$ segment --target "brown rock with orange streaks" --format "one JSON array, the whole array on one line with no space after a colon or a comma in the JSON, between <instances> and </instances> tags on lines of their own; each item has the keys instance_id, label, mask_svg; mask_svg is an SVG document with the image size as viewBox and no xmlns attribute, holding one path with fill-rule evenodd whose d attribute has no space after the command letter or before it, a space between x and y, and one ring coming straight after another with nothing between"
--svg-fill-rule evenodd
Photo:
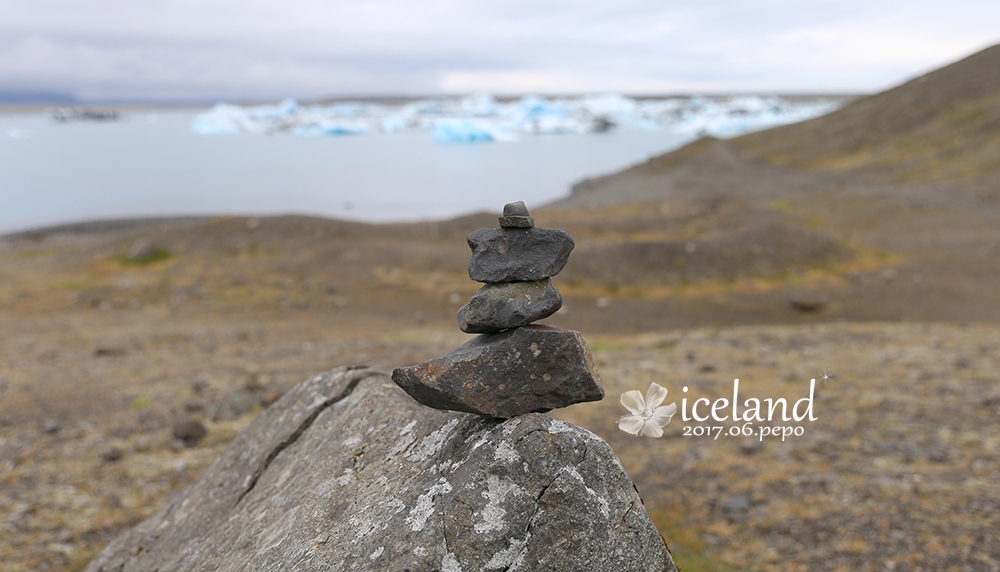
<instances>
[{"instance_id":1,"label":"brown rock with orange streaks","mask_svg":"<svg viewBox=\"0 0 1000 572\"><path fill-rule=\"evenodd\" d=\"M576 403L603 399L604 393L588 347L579 332L540 325L531 325L494 334L480 335L447 354L417 365L394 369L392 380L417 401L431 408L468 412L498 418L508 418L533 412L544 412Z\"/></svg>"}]
</instances>

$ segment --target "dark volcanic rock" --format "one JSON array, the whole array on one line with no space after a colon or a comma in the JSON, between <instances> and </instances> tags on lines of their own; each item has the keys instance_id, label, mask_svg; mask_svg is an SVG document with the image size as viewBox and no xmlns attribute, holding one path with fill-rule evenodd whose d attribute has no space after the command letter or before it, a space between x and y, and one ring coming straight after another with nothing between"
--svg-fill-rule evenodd
<instances>
[{"instance_id":1,"label":"dark volcanic rock","mask_svg":"<svg viewBox=\"0 0 1000 572\"><path fill-rule=\"evenodd\" d=\"M523 201L517 201L505 205L503 211L503 216L499 217L499 222L502 228L530 228L534 226L534 219L530 217L527 209Z\"/></svg>"},{"instance_id":2,"label":"dark volcanic rock","mask_svg":"<svg viewBox=\"0 0 1000 572\"><path fill-rule=\"evenodd\" d=\"M581 402L602 400L605 395L587 345L578 332L540 325L531 325L494 334L483 334L445 355L420 364L393 370L392 379L417 401L432 408L468 412L492 417L507 418L532 412L543 412Z\"/></svg>"},{"instance_id":3,"label":"dark volcanic rock","mask_svg":"<svg viewBox=\"0 0 1000 572\"><path fill-rule=\"evenodd\" d=\"M61 420L56 419L48 419L43 421L41 429L42 433L49 434L53 434L59 432L62 426Z\"/></svg>"},{"instance_id":4,"label":"dark volcanic rock","mask_svg":"<svg viewBox=\"0 0 1000 572\"><path fill-rule=\"evenodd\" d=\"M534 413L503 422L482 417L427 409L412 401L384 375L365 368L340 368L297 385L239 434L213 466L183 493L173 496L162 510L115 540L84 569L88 572L135 571L363 571L457 571L676 572L675 565L633 486L610 447L600 437L578 427Z\"/></svg>"},{"instance_id":5,"label":"dark volcanic rock","mask_svg":"<svg viewBox=\"0 0 1000 572\"><path fill-rule=\"evenodd\" d=\"M465 306L460 309L457 315L460 329L467 333L495 333L505 329L521 327L550 316L562 306L562 297L549 278L540 281L487 284L480 289Z\"/></svg>"},{"instance_id":6,"label":"dark volcanic rock","mask_svg":"<svg viewBox=\"0 0 1000 572\"><path fill-rule=\"evenodd\" d=\"M203 424L195 420L188 419L175 422L172 427L172 434L175 438L183 441L189 447L195 446L197 442L207 435L207 431Z\"/></svg>"},{"instance_id":7,"label":"dark volcanic rock","mask_svg":"<svg viewBox=\"0 0 1000 572\"><path fill-rule=\"evenodd\" d=\"M534 219L529 216L502 216L498 218L501 228L530 228L534 226Z\"/></svg>"},{"instance_id":8,"label":"dark volcanic rock","mask_svg":"<svg viewBox=\"0 0 1000 572\"><path fill-rule=\"evenodd\" d=\"M476 281L490 283L540 280L558 274L565 265L575 244L571 236L562 229L522 228L480 229L468 235L467 240L472 252L469 268L470 278Z\"/></svg>"},{"instance_id":9,"label":"dark volcanic rock","mask_svg":"<svg viewBox=\"0 0 1000 572\"><path fill-rule=\"evenodd\" d=\"M504 205L503 212L503 216L529 216L529 212L524 202L522 201L515 201Z\"/></svg>"},{"instance_id":10,"label":"dark volcanic rock","mask_svg":"<svg viewBox=\"0 0 1000 572\"><path fill-rule=\"evenodd\" d=\"M823 309L827 305L827 301L825 297L818 295L798 295L790 300L792 307L801 312L816 312Z\"/></svg>"}]
</instances>

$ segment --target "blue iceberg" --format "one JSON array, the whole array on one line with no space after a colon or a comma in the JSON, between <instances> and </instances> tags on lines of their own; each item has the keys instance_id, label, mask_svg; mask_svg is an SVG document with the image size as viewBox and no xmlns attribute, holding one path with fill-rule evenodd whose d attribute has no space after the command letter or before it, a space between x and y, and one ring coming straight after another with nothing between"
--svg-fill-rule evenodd
<instances>
[{"instance_id":1,"label":"blue iceberg","mask_svg":"<svg viewBox=\"0 0 1000 572\"><path fill-rule=\"evenodd\" d=\"M341 121L327 120L300 124L291 129L292 134L303 136L326 136L349 135L362 135L370 132L370 126L365 122L361 121L339 120Z\"/></svg>"},{"instance_id":2,"label":"blue iceberg","mask_svg":"<svg viewBox=\"0 0 1000 572\"><path fill-rule=\"evenodd\" d=\"M495 131L483 123L469 119L443 119L436 122L433 129L432 137L435 142L445 144L494 142L500 139Z\"/></svg>"},{"instance_id":3,"label":"blue iceberg","mask_svg":"<svg viewBox=\"0 0 1000 572\"><path fill-rule=\"evenodd\" d=\"M546 98L535 95L527 95L513 101L501 102L489 94L423 99L396 106L355 101L302 105L290 98L273 105L243 106L220 103L198 116L191 127L198 134L254 133L286 133L311 136L360 135L373 132L394 133L425 131L438 143L471 143L514 140L521 135L588 134L618 129L633 130L667 130L677 133L727 137L786 123L808 119L834 110L842 102L832 99L816 99L809 101L791 101L776 96L682 97L635 99L615 92L571 98Z\"/></svg>"}]
</instances>

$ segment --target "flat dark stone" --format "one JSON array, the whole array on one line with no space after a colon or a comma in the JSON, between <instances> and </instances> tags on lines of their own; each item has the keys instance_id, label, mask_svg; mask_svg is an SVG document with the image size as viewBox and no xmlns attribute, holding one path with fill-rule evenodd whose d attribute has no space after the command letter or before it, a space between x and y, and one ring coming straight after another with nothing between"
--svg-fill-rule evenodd
<instances>
[{"instance_id":1,"label":"flat dark stone","mask_svg":"<svg viewBox=\"0 0 1000 572\"><path fill-rule=\"evenodd\" d=\"M473 296L469 303L460 309L457 316L460 329L467 333L496 333L502 330L521 327L545 318L556 312L562 306L562 297L550 278L538 281L497 283L485 285Z\"/></svg>"},{"instance_id":2,"label":"flat dark stone","mask_svg":"<svg viewBox=\"0 0 1000 572\"><path fill-rule=\"evenodd\" d=\"M530 228L534 226L534 219L529 216L503 216L499 217L500 228Z\"/></svg>"},{"instance_id":3,"label":"flat dark stone","mask_svg":"<svg viewBox=\"0 0 1000 572\"><path fill-rule=\"evenodd\" d=\"M417 365L394 369L392 380L418 402L436 409L460 411L498 418L508 418L533 412L544 412L581 402L601 400L605 396L592 357L584 340L578 332L540 325L531 325L495 334L483 334L445 355Z\"/></svg>"},{"instance_id":4,"label":"flat dark stone","mask_svg":"<svg viewBox=\"0 0 1000 572\"><path fill-rule=\"evenodd\" d=\"M472 257L469 264L469 275L472 280L489 283L541 280L558 274L564 267L575 245L571 236L562 229L522 228L479 229L468 235L467 241L472 251Z\"/></svg>"}]
</instances>

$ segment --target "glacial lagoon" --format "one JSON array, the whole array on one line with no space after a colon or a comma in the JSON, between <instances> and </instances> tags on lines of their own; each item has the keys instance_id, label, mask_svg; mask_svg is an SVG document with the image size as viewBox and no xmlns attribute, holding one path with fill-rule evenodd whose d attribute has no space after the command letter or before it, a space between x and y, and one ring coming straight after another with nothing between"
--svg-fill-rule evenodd
<instances>
[{"instance_id":1,"label":"glacial lagoon","mask_svg":"<svg viewBox=\"0 0 1000 572\"><path fill-rule=\"evenodd\" d=\"M0 112L0 233L85 220L183 215L300 213L363 221L405 221L445 218L482 210L495 210L510 200L524 200L531 208L566 196L575 182L623 168L685 144L703 134L726 136L818 115L836 107L836 100L773 104L775 99L742 100L741 108L725 101L692 102L692 98L630 105L628 98L604 98L589 107L583 101L526 99L502 103L480 97L396 106L339 103L326 106L222 106L201 110L123 110L119 121L56 121L47 113ZM226 127L225 117L240 119Z\"/></svg>"}]
</instances>

